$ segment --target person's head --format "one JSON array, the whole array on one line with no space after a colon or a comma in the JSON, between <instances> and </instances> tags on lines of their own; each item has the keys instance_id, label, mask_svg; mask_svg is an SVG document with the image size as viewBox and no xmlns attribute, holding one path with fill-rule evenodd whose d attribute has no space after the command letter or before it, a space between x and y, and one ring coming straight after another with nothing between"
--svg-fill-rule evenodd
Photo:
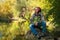
<instances>
[{"instance_id":1,"label":"person's head","mask_svg":"<svg viewBox=\"0 0 60 40\"><path fill-rule=\"evenodd\" d=\"M26 9L26 7L22 7L21 11L22 9L23 13Z\"/></svg>"},{"instance_id":2,"label":"person's head","mask_svg":"<svg viewBox=\"0 0 60 40\"><path fill-rule=\"evenodd\" d=\"M41 8L40 7L36 7L35 9L35 13L37 13L41 12Z\"/></svg>"}]
</instances>

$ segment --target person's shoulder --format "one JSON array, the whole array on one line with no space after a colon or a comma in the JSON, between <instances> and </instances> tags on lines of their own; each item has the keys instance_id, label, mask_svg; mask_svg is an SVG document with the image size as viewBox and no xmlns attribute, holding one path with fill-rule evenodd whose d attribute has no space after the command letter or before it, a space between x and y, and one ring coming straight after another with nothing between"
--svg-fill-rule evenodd
<instances>
[{"instance_id":1,"label":"person's shoulder","mask_svg":"<svg viewBox=\"0 0 60 40\"><path fill-rule=\"evenodd\" d=\"M43 14L40 12L39 15L40 16Z\"/></svg>"},{"instance_id":2,"label":"person's shoulder","mask_svg":"<svg viewBox=\"0 0 60 40\"><path fill-rule=\"evenodd\" d=\"M44 14L41 12L39 12L39 14Z\"/></svg>"},{"instance_id":3,"label":"person's shoulder","mask_svg":"<svg viewBox=\"0 0 60 40\"><path fill-rule=\"evenodd\" d=\"M43 15L43 13L41 12L38 14Z\"/></svg>"}]
</instances>

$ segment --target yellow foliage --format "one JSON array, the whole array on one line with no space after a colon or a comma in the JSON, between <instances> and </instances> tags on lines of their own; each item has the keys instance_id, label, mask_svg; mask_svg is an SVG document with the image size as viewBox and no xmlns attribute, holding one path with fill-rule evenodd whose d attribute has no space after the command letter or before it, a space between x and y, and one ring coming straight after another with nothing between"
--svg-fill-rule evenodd
<instances>
[{"instance_id":1,"label":"yellow foliage","mask_svg":"<svg viewBox=\"0 0 60 40\"><path fill-rule=\"evenodd\" d=\"M9 11L13 8L11 7L15 5L12 4L14 4L16 0L11 0L13 1L9 0L3 0L6 2L0 3L0 12L2 13L11 12Z\"/></svg>"}]
</instances>

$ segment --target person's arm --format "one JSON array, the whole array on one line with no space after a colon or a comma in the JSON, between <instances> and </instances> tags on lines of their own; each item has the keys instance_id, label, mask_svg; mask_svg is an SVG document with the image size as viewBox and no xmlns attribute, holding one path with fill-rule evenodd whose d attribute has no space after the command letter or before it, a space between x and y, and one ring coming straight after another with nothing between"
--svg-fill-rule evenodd
<instances>
[{"instance_id":1,"label":"person's arm","mask_svg":"<svg viewBox=\"0 0 60 40\"><path fill-rule=\"evenodd\" d=\"M41 12L41 21L42 21L46 20L44 18L44 16Z\"/></svg>"},{"instance_id":2,"label":"person's arm","mask_svg":"<svg viewBox=\"0 0 60 40\"><path fill-rule=\"evenodd\" d=\"M35 16L34 13L30 19L30 23L34 23L33 22Z\"/></svg>"}]
</instances>

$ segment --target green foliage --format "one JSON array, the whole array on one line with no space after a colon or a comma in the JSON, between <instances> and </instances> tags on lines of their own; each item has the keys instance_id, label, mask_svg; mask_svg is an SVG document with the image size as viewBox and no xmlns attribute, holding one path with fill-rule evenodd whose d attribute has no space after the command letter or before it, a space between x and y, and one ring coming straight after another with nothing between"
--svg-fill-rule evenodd
<instances>
[{"instance_id":1,"label":"green foliage","mask_svg":"<svg viewBox=\"0 0 60 40\"><path fill-rule=\"evenodd\" d=\"M59 12L60 14L59 9L60 11L59 7L60 7L59 3L60 5L60 0L53 0L53 1L52 3L52 0L50 1L48 1L52 4L53 8L49 10L47 16L50 17L48 16L53 15L54 20L52 20L52 24L53 22L57 28L58 27L60 26L60 20L59 16L60 18Z\"/></svg>"}]
</instances>

